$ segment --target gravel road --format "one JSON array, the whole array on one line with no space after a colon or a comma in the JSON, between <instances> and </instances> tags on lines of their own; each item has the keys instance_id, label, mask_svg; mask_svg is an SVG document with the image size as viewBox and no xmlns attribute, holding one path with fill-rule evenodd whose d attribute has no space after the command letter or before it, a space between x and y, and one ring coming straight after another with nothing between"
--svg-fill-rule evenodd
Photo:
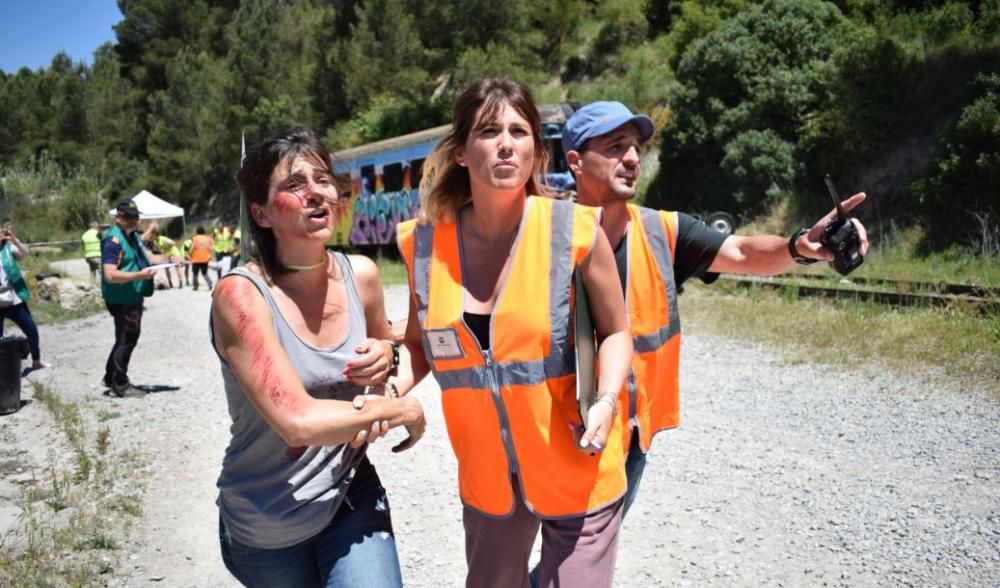
<instances>
[{"instance_id":1,"label":"gravel road","mask_svg":"<svg viewBox=\"0 0 1000 588\"><path fill-rule=\"evenodd\" d=\"M618 586L1000 586L1000 401L875 372L842 374L810 364L789 365L768 348L706 335L688 335L683 349L684 424L656 438L639 497L623 528L616 580ZM219 369L206 333L210 295L204 291L167 290L148 300L142 336L131 367L134 382L164 388L141 399L111 399L98 384L113 335L112 318L103 314L68 324L42 327L42 350L55 367L28 375L90 412L112 411L120 415L109 421L112 443L138 448L144 457L146 481L142 518L132 527L132 538L113 553L118 565L102 582L114 586L234 586L218 555L215 481L228 437L228 417ZM389 492L406 586L460 586L464 576L463 539L453 456L444 431L437 385L427 380L416 391L428 416L427 436L411 451L396 455L387 450L404 435L399 431L372 447L371 456ZM27 458L43 464L42 446L52 438L39 402L0 419L0 438ZM406 289L392 286L385 292L390 318L405 316Z\"/></svg>"}]
</instances>

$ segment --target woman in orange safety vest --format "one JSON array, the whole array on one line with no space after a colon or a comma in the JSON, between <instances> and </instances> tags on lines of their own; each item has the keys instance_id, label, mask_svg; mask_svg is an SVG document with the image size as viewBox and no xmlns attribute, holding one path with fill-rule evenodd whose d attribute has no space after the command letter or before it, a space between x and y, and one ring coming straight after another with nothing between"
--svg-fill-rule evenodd
<instances>
[{"instance_id":1,"label":"woman in orange safety vest","mask_svg":"<svg viewBox=\"0 0 1000 588\"><path fill-rule=\"evenodd\" d=\"M512 80L488 78L471 85L454 103L452 129L426 161L421 218L398 226L398 244L408 269L411 292L410 313L405 340L413 378L404 365L396 380L403 390L432 370L442 390L442 403L450 439L458 461L460 494L463 502L469 586L528 586L528 559L538 528L543 527L540 586L611 586L625 483L622 421L615 418L618 397L631 361L632 346L611 247L599 226L600 210L548 198L536 177L545 171L548 157L542 142L540 117L528 89ZM581 271L600 343L598 397L587 413L588 428L583 429L576 401L571 315L573 271Z\"/></svg>"}]
</instances>

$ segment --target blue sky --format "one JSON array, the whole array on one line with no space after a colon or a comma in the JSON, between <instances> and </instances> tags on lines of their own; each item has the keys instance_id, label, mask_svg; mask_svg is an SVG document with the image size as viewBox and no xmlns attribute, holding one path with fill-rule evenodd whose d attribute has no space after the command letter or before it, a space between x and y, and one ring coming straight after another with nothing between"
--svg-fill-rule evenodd
<instances>
[{"instance_id":1,"label":"blue sky","mask_svg":"<svg viewBox=\"0 0 1000 588\"><path fill-rule=\"evenodd\" d=\"M7 73L14 73L23 66L36 70L49 65L54 55L61 51L66 52L74 62L92 63L94 50L106 41L115 41L112 26L123 18L118 8L116 0L0 0L0 69Z\"/></svg>"}]
</instances>

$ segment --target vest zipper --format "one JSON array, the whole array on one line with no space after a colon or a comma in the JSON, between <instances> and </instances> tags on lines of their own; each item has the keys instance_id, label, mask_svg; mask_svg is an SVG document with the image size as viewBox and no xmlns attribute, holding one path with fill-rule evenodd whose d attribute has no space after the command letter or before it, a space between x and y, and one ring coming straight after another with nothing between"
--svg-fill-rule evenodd
<instances>
[{"instance_id":1,"label":"vest zipper","mask_svg":"<svg viewBox=\"0 0 1000 588\"><path fill-rule=\"evenodd\" d=\"M519 469L513 444L509 418L501 396L496 367L491 350L482 351L485 362L488 381L495 406L498 414L501 436L508 461L508 469L510 474L517 474Z\"/></svg>"}]
</instances>

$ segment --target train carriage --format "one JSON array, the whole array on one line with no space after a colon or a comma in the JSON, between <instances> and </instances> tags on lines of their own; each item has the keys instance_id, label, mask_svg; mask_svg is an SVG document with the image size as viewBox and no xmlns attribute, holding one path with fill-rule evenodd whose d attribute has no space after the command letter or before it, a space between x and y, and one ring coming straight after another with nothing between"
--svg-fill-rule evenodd
<instances>
[{"instance_id":1,"label":"train carriage","mask_svg":"<svg viewBox=\"0 0 1000 588\"><path fill-rule=\"evenodd\" d=\"M350 187L350 199L341 199L330 245L341 247L350 246L365 250L374 250L384 246L394 246L397 223L414 218L419 212L419 186L424 161L444 135L449 131L450 124L335 152L332 157L333 168L340 188ZM557 192L569 192L575 185L565 163L560 142L563 125L573 111L573 107L566 103L539 106L543 128L543 139L550 156L550 165L544 181L555 188Z\"/></svg>"}]
</instances>

